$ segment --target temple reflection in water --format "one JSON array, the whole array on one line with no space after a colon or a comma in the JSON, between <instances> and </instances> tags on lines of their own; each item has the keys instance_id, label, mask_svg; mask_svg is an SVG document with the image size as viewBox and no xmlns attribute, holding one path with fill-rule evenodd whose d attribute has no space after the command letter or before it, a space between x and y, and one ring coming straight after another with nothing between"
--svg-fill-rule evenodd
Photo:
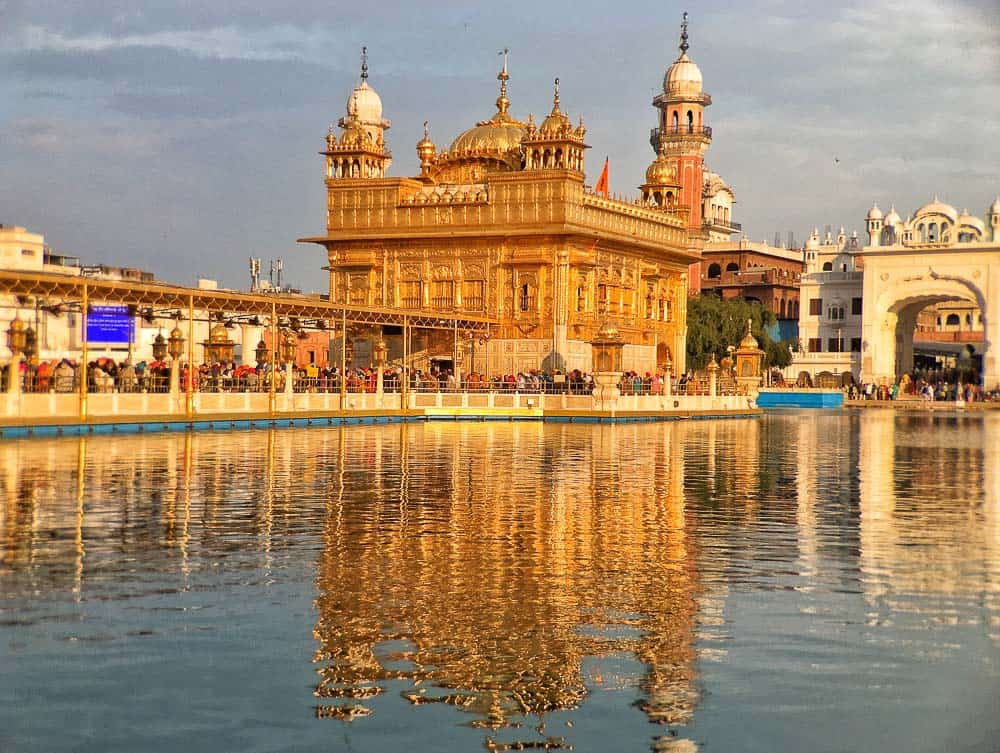
<instances>
[{"instance_id":1,"label":"temple reflection in water","mask_svg":"<svg viewBox=\"0 0 1000 753\"><path fill-rule=\"evenodd\" d=\"M767 550L768 565L815 587L824 577L840 579L833 587L859 592L877 632L882 619L914 616L924 627L954 619L954 595L984 599L983 631L997 644L997 567L968 572L968 549L987 562L1000 560L1000 450L967 424L988 418L913 418L879 411L857 416L808 415L773 418L769 431L759 420L587 426L531 423L449 423L328 429L12 441L0 444L0 577L9 595L50 588L84 598L132 575L113 565L125 556L186 584L224 560L266 575L304 556L315 560L314 655L301 657L316 673L304 710L318 717L379 716L379 697L392 693L419 707L432 702L453 707L493 745L495 739L560 745L573 731L550 715L580 708L597 691L632 690L659 740L660 750L695 748L681 736L703 698L699 667L726 657L727 599L761 574L759 558L751 555L768 527L792 531L791 546ZM956 485L969 491L967 498L929 505Z\"/></svg>"},{"instance_id":2,"label":"temple reflection in water","mask_svg":"<svg viewBox=\"0 0 1000 753\"><path fill-rule=\"evenodd\" d=\"M701 584L683 496L684 425L659 433L647 452L625 458L618 452L622 441L642 441L635 432L608 425L583 434L576 428L541 429L533 424L466 429L438 424L426 427L419 437L404 429L390 450L384 443L372 453L377 477L388 478L387 463L399 469L398 493L368 499L337 494L325 533L326 544L320 562L317 636L321 679L316 692L322 698L367 697L376 683L394 677L420 682L408 696L415 704L438 700L466 709L482 724L496 728L514 719L577 707L594 679L582 676L583 658L630 650L646 665L645 677L602 678L603 682L638 684L644 692L643 709L656 721L678 724L688 721L696 700L693 639ZM413 464L437 468L434 476L412 477L405 470ZM382 648L402 640L406 648Z\"/></svg>"}]
</instances>

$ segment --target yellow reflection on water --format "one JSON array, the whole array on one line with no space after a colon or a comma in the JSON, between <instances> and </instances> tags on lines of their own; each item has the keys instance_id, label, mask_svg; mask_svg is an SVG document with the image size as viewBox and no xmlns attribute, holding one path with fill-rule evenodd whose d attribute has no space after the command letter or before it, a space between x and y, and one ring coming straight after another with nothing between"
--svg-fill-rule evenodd
<instances>
[{"instance_id":1,"label":"yellow reflection on water","mask_svg":"<svg viewBox=\"0 0 1000 753\"><path fill-rule=\"evenodd\" d=\"M697 702L694 639L702 587L696 562L695 517L686 507L683 489L688 424L642 428L602 425L591 430L534 424L470 425L430 424L418 430L400 428L396 447L385 436L369 460L382 483L375 496L355 495L343 478L353 470L345 457L324 535L317 580L317 696L326 704L341 702L346 714L360 711L358 701L380 693L388 680L406 680L405 697L415 704L446 703L471 713L475 724L492 728L522 723L523 717L576 708L591 689L640 688L642 708L653 722L686 724ZM585 673L586 658L633 654L645 667L639 674L614 676L606 668ZM736 468L744 474L755 451L755 434L734 423L720 431L745 450ZM713 438L721 427L709 425Z\"/></svg>"}]
</instances>

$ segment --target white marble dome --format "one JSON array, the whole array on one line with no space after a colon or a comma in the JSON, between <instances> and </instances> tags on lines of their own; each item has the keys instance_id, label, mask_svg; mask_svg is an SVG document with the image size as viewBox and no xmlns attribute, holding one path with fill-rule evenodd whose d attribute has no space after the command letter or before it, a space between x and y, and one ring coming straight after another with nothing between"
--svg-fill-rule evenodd
<instances>
[{"instance_id":1,"label":"white marble dome","mask_svg":"<svg viewBox=\"0 0 1000 753\"><path fill-rule=\"evenodd\" d=\"M352 92L347 103L347 114L363 123L379 123L382 119L382 102L376 91L368 85L367 80L363 80Z\"/></svg>"},{"instance_id":2,"label":"white marble dome","mask_svg":"<svg viewBox=\"0 0 1000 753\"><path fill-rule=\"evenodd\" d=\"M668 69L664 78L663 87L664 93L670 96L696 96L702 94L703 78L700 69L690 58L685 51Z\"/></svg>"},{"instance_id":3,"label":"white marble dome","mask_svg":"<svg viewBox=\"0 0 1000 753\"><path fill-rule=\"evenodd\" d=\"M915 216L934 214L944 215L954 222L958 219L958 211L952 206L942 202L935 196L933 200L923 205L915 212Z\"/></svg>"}]
</instances>

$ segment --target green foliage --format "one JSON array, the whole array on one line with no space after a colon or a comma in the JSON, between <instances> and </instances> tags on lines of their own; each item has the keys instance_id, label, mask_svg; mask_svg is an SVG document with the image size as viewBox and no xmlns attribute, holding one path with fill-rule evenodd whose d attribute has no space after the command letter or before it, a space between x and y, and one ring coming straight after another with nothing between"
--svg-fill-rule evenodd
<instances>
[{"instance_id":1,"label":"green foliage","mask_svg":"<svg viewBox=\"0 0 1000 753\"><path fill-rule=\"evenodd\" d=\"M689 370L699 370L705 367L714 353L718 361L727 356L727 346L738 346L746 333L748 319L752 321L752 333L765 353L763 368L784 367L791 362L792 355L787 341L776 342L768 334L764 327L773 325L776 321L775 314L758 303L739 298L724 300L715 295L704 294L689 297L687 313L687 362Z\"/></svg>"}]
</instances>

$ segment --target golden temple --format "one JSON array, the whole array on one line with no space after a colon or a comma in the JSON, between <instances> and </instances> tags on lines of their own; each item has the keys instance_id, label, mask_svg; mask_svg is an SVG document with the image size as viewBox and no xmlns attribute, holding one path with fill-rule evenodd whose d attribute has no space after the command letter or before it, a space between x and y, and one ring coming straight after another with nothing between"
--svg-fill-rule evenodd
<instances>
[{"instance_id":1,"label":"golden temple","mask_svg":"<svg viewBox=\"0 0 1000 753\"><path fill-rule=\"evenodd\" d=\"M660 111L656 154L633 201L596 192L585 183L585 129L582 118L575 125L562 109L557 78L550 112L537 125L531 113L523 121L512 115L506 49L493 116L462 132L442 151L432 141L425 121L423 138L416 145L421 174L411 177L388 177L391 156L385 137L391 123L383 117L381 98L369 84L366 52L359 83L350 94L338 137L331 124L326 141L327 233L301 241L320 244L328 250L330 302L406 311L428 310L488 317L492 323L487 347L472 348L467 359L446 333L424 332L408 349L415 367L443 363L464 373L509 374L536 369L592 369L591 341L604 323L614 324L624 340L623 369L644 372L685 369L686 305L690 264L698 262L701 243L701 172L696 177L697 190L686 189L692 159L700 165L708 140L701 125L701 109L711 101L692 82L684 28L681 55L667 71L663 91L653 103ZM668 107L696 109L697 132L690 135L668 125ZM400 335L385 332L391 357L404 351Z\"/></svg>"}]
</instances>

